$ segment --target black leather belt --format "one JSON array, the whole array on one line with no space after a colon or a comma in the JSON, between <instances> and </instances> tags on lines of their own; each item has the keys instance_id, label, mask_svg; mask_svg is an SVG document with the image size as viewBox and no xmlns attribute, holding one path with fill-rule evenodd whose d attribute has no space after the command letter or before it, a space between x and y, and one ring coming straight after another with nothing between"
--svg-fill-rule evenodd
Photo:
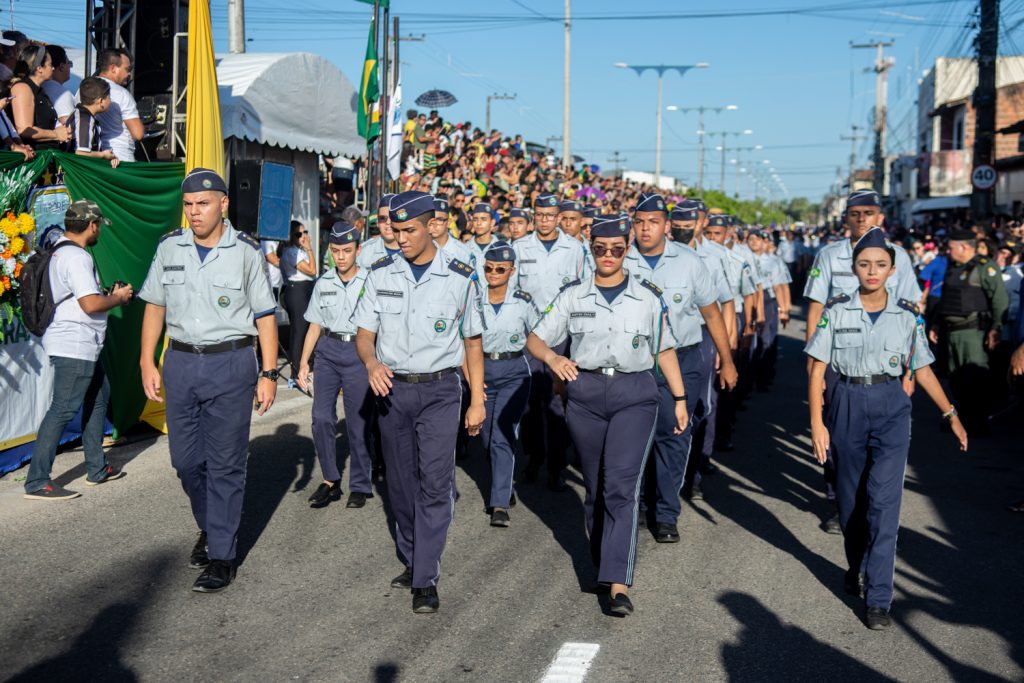
<instances>
[{"instance_id":1,"label":"black leather belt","mask_svg":"<svg viewBox=\"0 0 1024 683\"><path fill-rule=\"evenodd\" d=\"M621 371L615 368L597 368L589 369L579 368L579 370L586 373L597 374L608 376L613 376L631 374L635 374L637 373Z\"/></svg>"},{"instance_id":2,"label":"black leather belt","mask_svg":"<svg viewBox=\"0 0 1024 683\"><path fill-rule=\"evenodd\" d=\"M517 358L524 356L523 351L506 352L486 353L484 355L485 359L494 360L505 360Z\"/></svg>"},{"instance_id":3,"label":"black leather belt","mask_svg":"<svg viewBox=\"0 0 1024 683\"><path fill-rule=\"evenodd\" d=\"M844 383L863 385L871 385L882 384L899 380L901 378L885 374L875 375L860 377L856 377L840 375L840 381Z\"/></svg>"},{"instance_id":4,"label":"black leather belt","mask_svg":"<svg viewBox=\"0 0 1024 683\"><path fill-rule=\"evenodd\" d=\"M255 343L255 337L247 336L242 338L208 345L197 345L189 344L172 339L170 341L170 348L177 351L186 352L200 355L222 353L244 348L251 348Z\"/></svg>"},{"instance_id":5,"label":"black leather belt","mask_svg":"<svg viewBox=\"0 0 1024 683\"><path fill-rule=\"evenodd\" d=\"M456 368L449 368L437 372L429 373L425 373L403 374L395 373L393 379L400 382L413 384L426 383L442 379L456 372Z\"/></svg>"},{"instance_id":6,"label":"black leather belt","mask_svg":"<svg viewBox=\"0 0 1024 683\"><path fill-rule=\"evenodd\" d=\"M325 330L323 335L343 342L353 342L356 338L356 334L345 334L333 332Z\"/></svg>"},{"instance_id":7,"label":"black leather belt","mask_svg":"<svg viewBox=\"0 0 1024 683\"><path fill-rule=\"evenodd\" d=\"M679 352L686 352L694 350L698 348L701 344L699 341L698 343L692 344L687 346L679 347L678 346L676 350Z\"/></svg>"}]
</instances>

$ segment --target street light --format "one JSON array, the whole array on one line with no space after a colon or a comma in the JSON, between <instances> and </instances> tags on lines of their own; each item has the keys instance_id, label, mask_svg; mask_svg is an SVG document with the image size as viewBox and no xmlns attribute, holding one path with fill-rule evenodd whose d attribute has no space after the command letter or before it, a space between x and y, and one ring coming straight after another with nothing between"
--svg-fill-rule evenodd
<instances>
[{"instance_id":1,"label":"street light","mask_svg":"<svg viewBox=\"0 0 1024 683\"><path fill-rule=\"evenodd\" d=\"M698 175L697 184L697 189L699 194L703 189L705 149L705 140L704 113L709 111L717 114L723 111L734 111L738 109L738 106L730 104L731 105L708 107L710 106L681 107L674 105L670 105L665 108L668 111L687 113L695 111L699 113L699 127L697 131L699 143Z\"/></svg>"},{"instance_id":2,"label":"street light","mask_svg":"<svg viewBox=\"0 0 1024 683\"><path fill-rule=\"evenodd\" d=\"M721 160L720 177L720 191L726 195L725 184L726 153L727 145L727 137L730 136L750 135L754 132L750 129L746 129L742 131L731 131L709 132L705 134L715 136L713 135L721 136L722 140L721 146L715 148L721 150L722 154Z\"/></svg>"},{"instance_id":3,"label":"street light","mask_svg":"<svg viewBox=\"0 0 1024 683\"><path fill-rule=\"evenodd\" d=\"M763 145L753 145L755 146L737 147L735 150L737 154L737 164L735 178L735 188L734 193L736 198L739 198L740 194L740 180L739 176L741 171L740 167L742 163L741 159L743 151L744 152L758 151L763 149Z\"/></svg>"},{"instance_id":4,"label":"street light","mask_svg":"<svg viewBox=\"0 0 1024 683\"><path fill-rule=\"evenodd\" d=\"M656 136L655 177L655 185L660 187L661 151L662 105L663 93L663 75L669 71L677 71L681 76L691 69L700 68L708 68L709 64L705 62L700 62L690 65L632 65L621 62L613 64L617 68L633 70L639 77L647 70L654 70L658 75L658 90Z\"/></svg>"}]
</instances>

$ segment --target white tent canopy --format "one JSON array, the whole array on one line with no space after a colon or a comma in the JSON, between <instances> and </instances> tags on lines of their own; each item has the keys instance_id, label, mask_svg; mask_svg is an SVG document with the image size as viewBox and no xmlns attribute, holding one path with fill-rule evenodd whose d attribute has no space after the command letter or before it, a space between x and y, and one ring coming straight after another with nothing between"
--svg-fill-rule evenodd
<instances>
[{"instance_id":1,"label":"white tent canopy","mask_svg":"<svg viewBox=\"0 0 1024 683\"><path fill-rule=\"evenodd\" d=\"M357 95L352 85L340 70L324 58L310 53L249 53L217 56L216 63L223 135L225 139L232 137L274 146L322 154L326 156L357 155L365 152L365 142L358 136L355 110Z\"/></svg>"}]
</instances>

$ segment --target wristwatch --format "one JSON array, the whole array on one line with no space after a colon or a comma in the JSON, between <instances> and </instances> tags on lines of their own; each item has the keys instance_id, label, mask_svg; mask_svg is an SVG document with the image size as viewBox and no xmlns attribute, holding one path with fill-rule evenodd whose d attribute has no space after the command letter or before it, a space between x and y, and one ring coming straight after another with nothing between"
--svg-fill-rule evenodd
<instances>
[{"instance_id":1,"label":"wristwatch","mask_svg":"<svg viewBox=\"0 0 1024 683\"><path fill-rule=\"evenodd\" d=\"M280 375L279 371L276 369L271 369L260 372L259 377L269 379L275 382L279 379Z\"/></svg>"},{"instance_id":2,"label":"wristwatch","mask_svg":"<svg viewBox=\"0 0 1024 683\"><path fill-rule=\"evenodd\" d=\"M687 396L688 395L684 394L680 396L672 396L675 402L684 402L687 400Z\"/></svg>"},{"instance_id":3,"label":"wristwatch","mask_svg":"<svg viewBox=\"0 0 1024 683\"><path fill-rule=\"evenodd\" d=\"M946 421L950 421L952 417L957 416L958 412L955 407L951 405L950 410L947 412L942 414L942 419Z\"/></svg>"}]
</instances>

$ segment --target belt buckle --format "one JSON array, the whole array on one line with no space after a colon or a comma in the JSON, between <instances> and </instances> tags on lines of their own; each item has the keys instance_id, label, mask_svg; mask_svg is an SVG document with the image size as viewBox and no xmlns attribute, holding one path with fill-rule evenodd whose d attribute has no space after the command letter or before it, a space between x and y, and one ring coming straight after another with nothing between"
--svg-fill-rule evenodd
<instances>
[{"instance_id":1,"label":"belt buckle","mask_svg":"<svg viewBox=\"0 0 1024 683\"><path fill-rule=\"evenodd\" d=\"M204 355L204 350L202 346L192 344L194 345L190 345L192 349L192 352L197 355Z\"/></svg>"},{"instance_id":2,"label":"belt buckle","mask_svg":"<svg viewBox=\"0 0 1024 683\"><path fill-rule=\"evenodd\" d=\"M599 372L603 375L611 377L616 374L615 368L599 368Z\"/></svg>"},{"instance_id":3,"label":"belt buckle","mask_svg":"<svg viewBox=\"0 0 1024 683\"><path fill-rule=\"evenodd\" d=\"M501 353L497 352L493 352L487 355L490 360L500 360L501 358Z\"/></svg>"},{"instance_id":4,"label":"belt buckle","mask_svg":"<svg viewBox=\"0 0 1024 683\"><path fill-rule=\"evenodd\" d=\"M405 377L408 384L416 384L420 383L420 375L415 373L411 373Z\"/></svg>"}]
</instances>

